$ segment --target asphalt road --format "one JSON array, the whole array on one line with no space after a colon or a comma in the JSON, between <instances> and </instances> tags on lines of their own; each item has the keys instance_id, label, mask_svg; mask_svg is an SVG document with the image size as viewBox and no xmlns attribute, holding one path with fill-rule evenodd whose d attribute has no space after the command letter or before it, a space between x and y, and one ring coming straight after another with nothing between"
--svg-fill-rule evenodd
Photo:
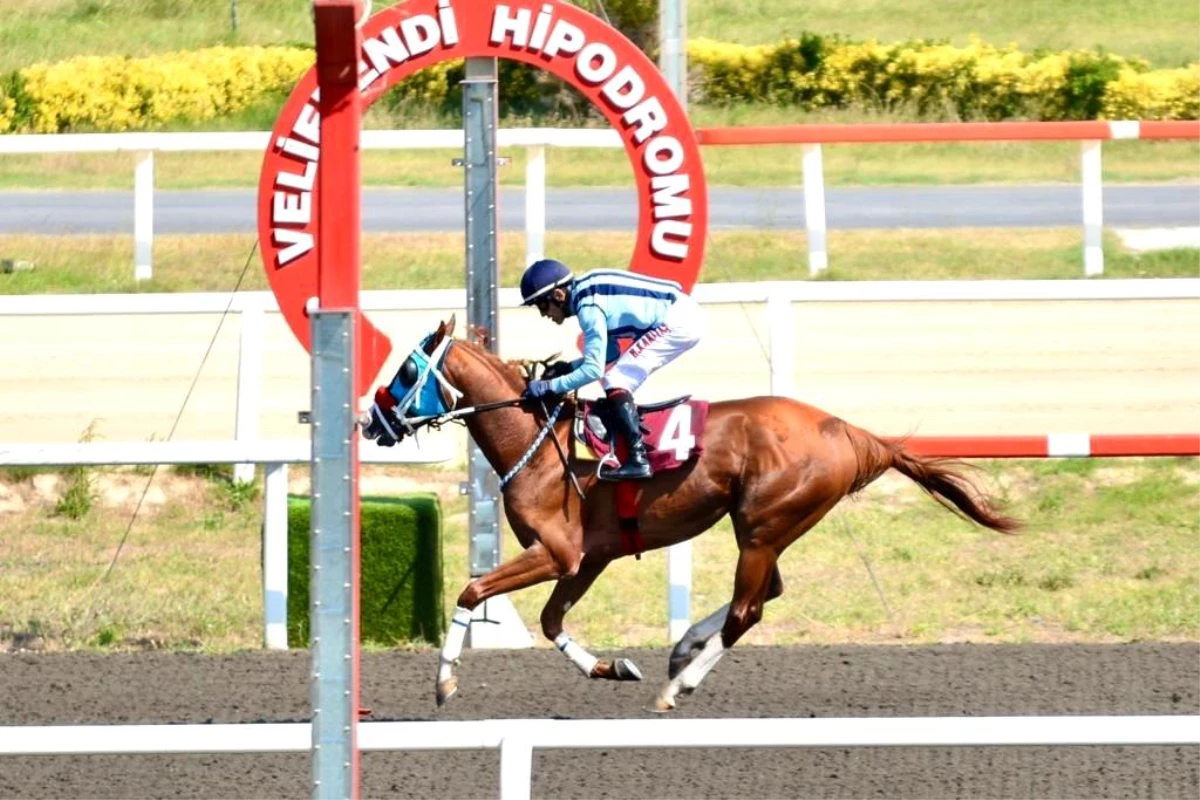
<instances>
[{"instance_id":1,"label":"asphalt road","mask_svg":"<svg viewBox=\"0 0 1200 800\"><path fill-rule=\"evenodd\" d=\"M889 187L831 189L827 191L827 223L830 229L994 227L1067 227L1082 224L1081 187L1074 185L1037 186ZM133 224L133 192L109 191L0 192L0 234L32 233L54 234L131 232ZM156 191L154 230L160 234L248 233L255 231L255 193L250 190ZM459 232L464 226L464 207L461 189L372 189L364 192L363 226L367 232ZM1200 225L1200 186L1194 184L1111 185L1104 189L1104 225L1124 227ZM803 229L804 222L803 190L797 188L718 188L709 191L712 229ZM552 189L547 191L547 228L551 230L626 230L636 226L636 203L631 189ZM500 193L501 228L524 229L524 191L507 188Z\"/></svg>"}]
</instances>

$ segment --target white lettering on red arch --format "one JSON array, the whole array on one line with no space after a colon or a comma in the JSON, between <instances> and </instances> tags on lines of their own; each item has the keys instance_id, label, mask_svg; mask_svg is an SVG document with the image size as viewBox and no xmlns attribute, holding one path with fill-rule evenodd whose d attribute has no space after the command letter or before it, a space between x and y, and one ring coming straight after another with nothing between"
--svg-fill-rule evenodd
<instances>
[{"instance_id":1,"label":"white lettering on red arch","mask_svg":"<svg viewBox=\"0 0 1200 800\"><path fill-rule=\"evenodd\" d=\"M653 62L622 35L597 18L560 0L408 0L379 12L365 24L357 79L367 105L391 87L419 70L444 61L472 57L495 57L522 61L550 72L579 90L621 135L633 170L639 205L637 236L628 266L631 271L678 281L688 291L695 284L703 259L708 218L707 191L699 150L685 112ZM297 337L308 349L310 333L303 303L316 294L317 172L321 164L315 70L309 70L288 99L274 127L259 183L258 225L266 272L283 314Z\"/></svg>"}]
</instances>

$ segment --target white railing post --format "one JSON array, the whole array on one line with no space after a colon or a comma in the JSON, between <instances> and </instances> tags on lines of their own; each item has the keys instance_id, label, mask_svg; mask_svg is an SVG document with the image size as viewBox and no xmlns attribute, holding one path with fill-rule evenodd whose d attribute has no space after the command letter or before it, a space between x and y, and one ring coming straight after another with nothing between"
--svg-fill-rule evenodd
<instances>
[{"instance_id":1,"label":"white railing post","mask_svg":"<svg viewBox=\"0 0 1200 800\"><path fill-rule=\"evenodd\" d=\"M240 441L253 441L258 439L263 377L264 320L265 312L261 305L249 305L241 311L241 319L235 425L235 440ZM234 480L244 482L253 482L255 475L255 464L249 463L234 465Z\"/></svg>"},{"instance_id":2,"label":"white railing post","mask_svg":"<svg viewBox=\"0 0 1200 800\"><path fill-rule=\"evenodd\" d=\"M525 180L526 256L525 266L543 258L545 254L546 205L545 177L546 173L545 158L545 147L541 145L531 145L526 148L527 158Z\"/></svg>"},{"instance_id":3,"label":"white railing post","mask_svg":"<svg viewBox=\"0 0 1200 800\"><path fill-rule=\"evenodd\" d=\"M775 396L791 396L793 391L794 352L793 343L793 312L791 295L784 286L771 287L767 305L770 364L770 393Z\"/></svg>"},{"instance_id":4,"label":"white railing post","mask_svg":"<svg viewBox=\"0 0 1200 800\"><path fill-rule=\"evenodd\" d=\"M804 144L803 149L803 177L805 212L805 223L809 262L809 272L812 277L826 270L828 266L826 243L826 218L822 148L820 144Z\"/></svg>"},{"instance_id":5,"label":"white railing post","mask_svg":"<svg viewBox=\"0 0 1200 800\"><path fill-rule=\"evenodd\" d=\"M149 280L152 276L152 266L154 199L154 151L141 151L136 154L134 190L134 247L135 281Z\"/></svg>"},{"instance_id":6,"label":"white railing post","mask_svg":"<svg viewBox=\"0 0 1200 800\"><path fill-rule=\"evenodd\" d=\"M687 540L670 546L667 551L668 609L668 631L669 645L678 642L690 627L690 595L693 567L693 550L691 541Z\"/></svg>"},{"instance_id":7,"label":"white railing post","mask_svg":"<svg viewBox=\"0 0 1200 800\"><path fill-rule=\"evenodd\" d=\"M1081 142L1081 171L1085 276L1102 275L1104 266L1103 243L1103 208L1101 142L1097 140L1086 140Z\"/></svg>"},{"instance_id":8,"label":"white railing post","mask_svg":"<svg viewBox=\"0 0 1200 800\"><path fill-rule=\"evenodd\" d=\"M523 732L521 723L516 723L514 731L505 735L500 741L500 800L529 800L531 796L532 768L532 759L533 749L531 739Z\"/></svg>"},{"instance_id":9,"label":"white railing post","mask_svg":"<svg viewBox=\"0 0 1200 800\"><path fill-rule=\"evenodd\" d=\"M288 521L287 494L288 472L286 463L275 462L265 464L264 498L263 546L264 638L266 648L274 650L288 650L287 623L288 577L287 551Z\"/></svg>"}]
</instances>

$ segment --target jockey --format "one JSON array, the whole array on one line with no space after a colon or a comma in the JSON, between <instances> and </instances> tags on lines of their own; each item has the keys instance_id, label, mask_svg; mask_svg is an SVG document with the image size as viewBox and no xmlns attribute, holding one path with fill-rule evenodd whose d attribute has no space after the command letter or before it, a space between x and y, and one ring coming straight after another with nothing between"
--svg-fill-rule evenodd
<instances>
[{"instance_id":1,"label":"jockey","mask_svg":"<svg viewBox=\"0 0 1200 800\"><path fill-rule=\"evenodd\" d=\"M642 480L653 476L633 395L648 376L697 344L705 330L702 308L676 283L617 270L595 270L575 277L564 263L548 258L533 263L524 273L520 286L524 306L535 305L542 315L561 325L566 317L576 316L583 333L583 357L571 363L571 372L549 380L531 380L524 396L536 398L567 393L599 380L615 410L617 429L629 445L627 460L615 469L601 467L600 478L607 480ZM635 340L625 353L620 353L619 340L623 338Z\"/></svg>"}]
</instances>

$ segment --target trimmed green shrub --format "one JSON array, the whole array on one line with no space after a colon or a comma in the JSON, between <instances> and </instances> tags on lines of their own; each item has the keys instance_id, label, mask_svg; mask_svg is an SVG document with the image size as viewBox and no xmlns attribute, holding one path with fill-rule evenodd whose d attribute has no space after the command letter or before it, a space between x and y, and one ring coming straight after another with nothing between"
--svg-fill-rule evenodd
<instances>
[{"instance_id":1,"label":"trimmed green shrub","mask_svg":"<svg viewBox=\"0 0 1200 800\"><path fill-rule=\"evenodd\" d=\"M361 504L360 640L386 646L417 641L440 644L445 624L443 597L441 511L437 495L418 494L395 498L363 498ZM288 647L307 648L309 643L309 558L311 501L306 497L291 497L288 509Z\"/></svg>"}]
</instances>

